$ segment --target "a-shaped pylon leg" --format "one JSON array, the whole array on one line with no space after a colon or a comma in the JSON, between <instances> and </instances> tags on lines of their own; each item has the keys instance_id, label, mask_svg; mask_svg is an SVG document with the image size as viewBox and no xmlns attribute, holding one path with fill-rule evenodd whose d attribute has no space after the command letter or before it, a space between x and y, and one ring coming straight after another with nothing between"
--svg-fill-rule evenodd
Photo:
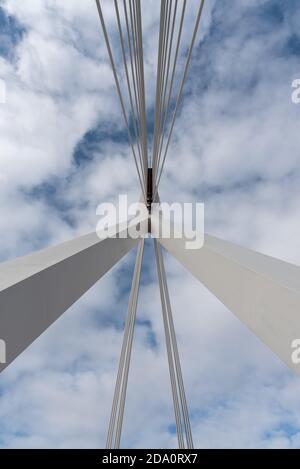
<instances>
[{"instance_id":1,"label":"a-shaped pylon leg","mask_svg":"<svg viewBox=\"0 0 300 469\"><path fill-rule=\"evenodd\" d=\"M5 356L5 363L0 363L0 372L8 365L91 287L127 253L133 248L138 240L127 235L127 223L115 229L117 234L126 237L119 237L100 239L95 232L62 244L4 263L0 264L0 334L1 346L5 345L6 353L2 353L1 357Z\"/></svg>"},{"instance_id":2,"label":"a-shaped pylon leg","mask_svg":"<svg viewBox=\"0 0 300 469\"><path fill-rule=\"evenodd\" d=\"M200 281L274 352L290 367L300 373L299 353L296 348L300 343L300 267L282 261L230 243L206 234L203 247L195 250L185 248L187 239L163 238L157 240L185 267ZM159 236L159 226L168 222L162 219L160 225L157 213L152 215L152 229L155 235Z\"/></svg>"}]
</instances>

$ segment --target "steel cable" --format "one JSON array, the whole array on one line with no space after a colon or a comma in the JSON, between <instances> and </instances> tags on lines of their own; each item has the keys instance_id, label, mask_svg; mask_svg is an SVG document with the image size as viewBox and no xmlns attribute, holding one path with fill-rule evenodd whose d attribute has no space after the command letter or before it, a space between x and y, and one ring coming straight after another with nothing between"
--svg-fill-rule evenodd
<instances>
[{"instance_id":1,"label":"steel cable","mask_svg":"<svg viewBox=\"0 0 300 469\"><path fill-rule=\"evenodd\" d=\"M166 339L166 343L173 400L176 425L179 447L180 449L184 448L193 449L193 441L185 392L176 337L174 324L168 289L163 259L161 248L155 238L154 242L157 267L160 290L162 306L162 312Z\"/></svg>"},{"instance_id":2,"label":"steel cable","mask_svg":"<svg viewBox=\"0 0 300 469\"><path fill-rule=\"evenodd\" d=\"M177 115L183 91L184 85L186 81L190 63L191 57L197 34L203 10L205 0L201 0L196 20L195 24L192 38L188 53L186 64L184 70L184 72L179 91L172 120L171 126L167 142L165 149L161 167L155 181L155 190L154 197L156 195L160 181L164 166L172 135L174 127L175 122Z\"/></svg>"},{"instance_id":3,"label":"steel cable","mask_svg":"<svg viewBox=\"0 0 300 469\"><path fill-rule=\"evenodd\" d=\"M107 438L106 448L109 449L113 448L118 449L120 446L122 427L123 422L125 405L132 348L137 306L139 286L144 248L144 240L142 239L139 244L138 248L129 301L127 317L125 325L124 334L116 382L112 407Z\"/></svg>"},{"instance_id":4,"label":"steel cable","mask_svg":"<svg viewBox=\"0 0 300 469\"><path fill-rule=\"evenodd\" d=\"M123 115L127 130L128 134L129 142L132 150L139 179L144 198L146 203L146 191L145 184L142 179L135 150L134 147L131 134L122 94L116 69L112 52L108 35L101 6L100 0L96 0L96 3L101 24L106 44L114 76L116 86L119 98L121 105Z\"/></svg>"},{"instance_id":5,"label":"steel cable","mask_svg":"<svg viewBox=\"0 0 300 469\"><path fill-rule=\"evenodd\" d=\"M144 175L145 179L145 168L143 168L142 155L140 137L137 124L137 117L136 117L133 103L133 99L128 69L127 64L123 33L122 28L118 4L117 0L114 0L115 10L116 14L119 33L123 61L125 72L128 91L131 109L133 123L134 125L135 135L137 143L139 155L140 164L143 169Z\"/></svg>"}]
</instances>

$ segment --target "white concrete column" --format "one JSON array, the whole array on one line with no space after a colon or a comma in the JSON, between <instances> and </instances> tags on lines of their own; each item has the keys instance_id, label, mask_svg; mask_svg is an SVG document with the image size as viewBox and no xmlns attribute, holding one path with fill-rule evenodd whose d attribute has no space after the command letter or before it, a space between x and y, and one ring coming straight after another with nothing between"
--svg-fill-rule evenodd
<instances>
[{"instance_id":1,"label":"white concrete column","mask_svg":"<svg viewBox=\"0 0 300 469\"><path fill-rule=\"evenodd\" d=\"M159 242L186 268L199 280L258 337L290 367L300 373L300 267L256 252L206 234L204 244L201 249L193 250L186 249L186 239L168 239L158 238ZM156 213L152 218L152 228L158 234L158 217Z\"/></svg>"},{"instance_id":2,"label":"white concrete column","mask_svg":"<svg viewBox=\"0 0 300 469\"><path fill-rule=\"evenodd\" d=\"M0 341L1 349L0 372L8 365L58 318L126 254L133 248L138 240L129 237L119 238L109 238L100 240L96 233L92 233L67 242L8 262L0 264ZM116 228L116 233L127 235L127 223ZM2 363L4 356L6 354L6 363Z\"/></svg>"}]
</instances>

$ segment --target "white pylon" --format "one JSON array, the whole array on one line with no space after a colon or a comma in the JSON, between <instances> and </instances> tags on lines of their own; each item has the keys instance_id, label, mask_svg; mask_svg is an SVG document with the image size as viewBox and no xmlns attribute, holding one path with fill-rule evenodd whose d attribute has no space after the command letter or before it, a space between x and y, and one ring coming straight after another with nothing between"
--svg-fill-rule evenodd
<instances>
[{"instance_id":1,"label":"white pylon","mask_svg":"<svg viewBox=\"0 0 300 469\"><path fill-rule=\"evenodd\" d=\"M0 363L0 373L41 334L88 290L126 254L134 247L138 240L127 235L127 224L123 224L116 228L115 232L123 237L100 239L95 232L44 250L0 264L0 339L6 343L6 363Z\"/></svg>"},{"instance_id":2,"label":"white pylon","mask_svg":"<svg viewBox=\"0 0 300 469\"><path fill-rule=\"evenodd\" d=\"M291 368L300 374L300 364L293 361L293 342L300 337L300 267L248 249L206 234L204 238L204 246L200 249L192 250L186 249L186 238L159 238L159 242L191 273L199 280L266 345L282 360ZM151 224L155 233L158 233L158 225L164 221L159 220L159 216L156 212L152 217Z\"/></svg>"}]
</instances>

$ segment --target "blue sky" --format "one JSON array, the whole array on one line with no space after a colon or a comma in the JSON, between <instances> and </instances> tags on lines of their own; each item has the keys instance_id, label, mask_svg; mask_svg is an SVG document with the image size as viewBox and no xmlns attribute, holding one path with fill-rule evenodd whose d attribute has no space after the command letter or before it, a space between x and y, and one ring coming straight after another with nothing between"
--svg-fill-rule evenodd
<instances>
[{"instance_id":1,"label":"blue sky","mask_svg":"<svg viewBox=\"0 0 300 469\"><path fill-rule=\"evenodd\" d=\"M229 4L221 0L208 0L185 94L161 185L161 199L171 201L205 201L206 229L210 233L296 264L300 264L299 124L300 107L291 103L291 81L300 75L300 4L294 0L232 0ZM96 208L101 201L114 201L119 193L125 193L135 202L139 194L133 159L128 145L94 2L67 0L2 0L0 12L0 76L7 84L7 103L0 106L0 220L1 236L0 259L4 260L93 231L97 223ZM132 252L15 361L0 377L0 447L99 447L104 446L134 259ZM174 260L166 255L169 284L196 447L235 447L300 448L300 380ZM176 447L176 440L158 290L151 242L147 240L122 445L132 447ZM153 113L158 29L158 1L143 1L145 67L149 121ZM191 0L183 41L188 43L196 2ZM106 13L111 34L115 33L110 6L106 1Z\"/></svg>"}]
</instances>

